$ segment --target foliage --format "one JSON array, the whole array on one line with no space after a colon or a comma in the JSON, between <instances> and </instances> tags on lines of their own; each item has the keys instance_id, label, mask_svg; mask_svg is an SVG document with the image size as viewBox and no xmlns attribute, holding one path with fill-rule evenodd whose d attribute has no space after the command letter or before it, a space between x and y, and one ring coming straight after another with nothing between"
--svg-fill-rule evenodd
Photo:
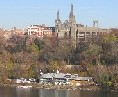
<instances>
[{"instance_id":1,"label":"foliage","mask_svg":"<svg viewBox=\"0 0 118 97\"><path fill-rule=\"evenodd\" d=\"M32 64L28 70L28 78L36 78L36 71L35 64Z\"/></svg>"},{"instance_id":2,"label":"foliage","mask_svg":"<svg viewBox=\"0 0 118 97\"><path fill-rule=\"evenodd\" d=\"M107 35L102 39L106 42L111 41L117 41L118 40L117 36L116 36L113 34L109 34Z\"/></svg>"},{"instance_id":3,"label":"foliage","mask_svg":"<svg viewBox=\"0 0 118 97\"><path fill-rule=\"evenodd\" d=\"M114 64L118 64L118 38L117 33L111 33L113 34L108 34L104 36L100 36L95 38L91 38L87 40L89 41L76 43L71 40L66 38L61 39L55 38L57 37L46 38L42 39L25 36L14 35L10 38L6 40L5 41L4 36L0 35L0 72L1 76L5 75L6 79L8 77L27 77L27 78L31 77L35 77L39 74L39 70L42 69L45 71L50 69L51 71L54 70L60 69L60 66L63 70L63 72L76 72L75 71L68 70L70 69L66 70L64 68L65 65L79 65L80 68L76 71L77 72L81 74L83 76L90 76L94 77L96 81L101 81L102 83L107 82L107 77L102 75L104 74L108 75L110 74L106 71L109 70L104 66L113 66ZM111 69L110 73L115 71ZM41 62L42 63L44 64L42 66Z\"/></svg>"},{"instance_id":4,"label":"foliage","mask_svg":"<svg viewBox=\"0 0 118 97\"><path fill-rule=\"evenodd\" d=\"M105 74L103 74L100 79L100 82L102 86L102 90L103 90L107 91L113 88L114 87L111 75Z\"/></svg>"},{"instance_id":5,"label":"foliage","mask_svg":"<svg viewBox=\"0 0 118 97\"><path fill-rule=\"evenodd\" d=\"M99 58L102 51L101 47L96 45L97 44L90 44L89 47L84 53L85 56L87 61L90 63L88 64L94 64L92 65L100 64L98 62L100 61Z\"/></svg>"},{"instance_id":6,"label":"foliage","mask_svg":"<svg viewBox=\"0 0 118 97\"><path fill-rule=\"evenodd\" d=\"M59 63L56 61L50 61L50 67L51 69L56 71L57 70L59 69Z\"/></svg>"}]
</instances>

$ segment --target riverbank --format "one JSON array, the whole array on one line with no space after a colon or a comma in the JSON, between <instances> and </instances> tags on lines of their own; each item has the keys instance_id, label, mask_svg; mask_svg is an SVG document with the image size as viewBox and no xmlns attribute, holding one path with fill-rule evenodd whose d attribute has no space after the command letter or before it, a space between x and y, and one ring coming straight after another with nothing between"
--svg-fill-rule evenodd
<instances>
[{"instance_id":1,"label":"riverbank","mask_svg":"<svg viewBox=\"0 0 118 97\"><path fill-rule=\"evenodd\" d=\"M80 86L66 85L54 85L50 83L45 84L37 83L0 83L0 86L7 87L17 87L15 88L22 86L32 86L32 88L46 89L57 89L70 90L77 90L75 89L84 90L99 90L101 89L97 86Z\"/></svg>"},{"instance_id":2,"label":"riverbank","mask_svg":"<svg viewBox=\"0 0 118 97\"><path fill-rule=\"evenodd\" d=\"M118 91L118 84L113 85L115 86L115 87L111 89L112 88L106 87L103 89L103 87L95 84L90 84L92 85L87 84L78 86L67 84L55 85L51 83L38 83L34 82L28 83L17 83L14 81L6 81L4 82L0 82L0 86L5 87L17 87L15 88L24 87L29 87L41 89L54 89L61 90L59 89L64 90L90 90L94 91L98 90L107 91L105 90L114 91L112 92L117 91Z\"/></svg>"}]
</instances>

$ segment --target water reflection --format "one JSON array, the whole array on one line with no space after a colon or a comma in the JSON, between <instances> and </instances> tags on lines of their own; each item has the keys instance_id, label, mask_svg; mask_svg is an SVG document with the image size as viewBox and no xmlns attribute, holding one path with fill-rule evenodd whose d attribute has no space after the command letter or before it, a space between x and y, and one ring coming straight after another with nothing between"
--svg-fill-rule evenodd
<instances>
[{"instance_id":1,"label":"water reflection","mask_svg":"<svg viewBox=\"0 0 118 97\"><path fill-rule=\"evenodd\" d=\"M43 90L44 89L39 89L39 93L38 97L55 97L55 95L54 90L45 89Z\"/></svg>"},{"instance_id":2,"label":"water reflection","mask_svg":"<svg viewBox=\"0 0 118 97\"><path fill-rule=\"evenodd\" d=\"M39 92L40 97L44 97L44 94L42 88Z\"/></svg>"},{"instance_id":3,"label":"water reflection","mask_svg":"<svg viewBox=\"0 0 118 97\"><path fill-rule=\"evenodd\" d=\"M17 97L30 97L30 96L31 90L30 92L31 88L26 88L28 89L22 88L16 88L16 91Z\"/></svg>"},{"instance_id":4,"label":"water reflection","mask_svg":"<svg viewBox=\"0 0 118 97\"><path fill-rule=\"evenodd\" d=\"M80 97L80 91L74 90L76 91L70 90L53 90L43 89L45 90L41 89L39 91L39 96L37 97Z\"/></svg>"},{"instance_id":5,"label":"water reflection","mask_svg":"<svg viewBox=\"0 0 118 97\"><path fill-rule=\"evenodd\" d=\"M17 97L16 94L15 88L11 88L7 87L8 88L0 87L0 97Z\"/></svg>"},{"instance_id":6,"label":"water reflection","mask_svg":"<svg viewBox=\"0 0 118 97\"><path fill-rule=\"evenodd\" d=\"M14 88L4 87L0 87L0 97L118 97L118 92L111 92L113 93L109 92L93 91L88 91L72 90L57 90L51 89L53 90L45 89L41 89L27 88L28 89L20 88Z\"/></svg>"}]
</instances>

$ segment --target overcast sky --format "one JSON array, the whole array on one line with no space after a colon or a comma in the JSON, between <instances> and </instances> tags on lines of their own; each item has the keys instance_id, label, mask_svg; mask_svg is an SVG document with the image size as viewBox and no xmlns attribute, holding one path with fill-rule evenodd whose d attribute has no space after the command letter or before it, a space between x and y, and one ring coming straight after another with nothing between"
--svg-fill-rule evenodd
<instances>
[{"instance_id":1,"label":"overcast sky","mask_svg":"<svg viewBox=\"0 0 118 97\"><path fill-rule=\"evenodd\" d=\"M56 15L58 8L60 11L60 17L62 20L63 21L67 19L68 19L70 8L71 2L74 6L74 12L76 19L77 23L92 26L92 21L95 20L99 20L99 27L106 28L110 28L117 27L118 29L118 0L0 0L0 28L11 28L15 26L18 28L27 28L29 25L34 24L45 24L48 26L54 26Z\"/></svg>"}]
</instances>

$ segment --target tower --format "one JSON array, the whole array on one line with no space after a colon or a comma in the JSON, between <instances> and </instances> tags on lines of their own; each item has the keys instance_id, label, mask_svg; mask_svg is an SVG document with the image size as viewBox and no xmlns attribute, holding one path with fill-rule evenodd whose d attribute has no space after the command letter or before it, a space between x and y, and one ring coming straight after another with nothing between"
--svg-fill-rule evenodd
<instances>
[{"instance_id":1,"label":"tower","mask_svg":"<svg viewBox=\"0 0 118 97\"><path fill-rule=\"evenodd\" d=\"M71 10L69 16L69 21L71 22L75 22L75 17L73 13L73 4L71 4Z\"/></svg>"},{"instance_id":2,"label":"tower","mask_svg":"<svg viewBox=\"0 0 118 97\"><path fill-rule=\"evenodd\" d=\"M60 30L61 32L61 21L59 15L59 9L57 12L57 19L55 21L55 29L56 35L58 38L59 34Z\"/></svg>"},{"instance_id":3,"label":"tower","mask_svg":"<svg viewBox=\"0 0 118 97\"><path fill-rule=\"evenodd\" d=\"M93 27L98 27L98 20L94 20L93 23Z\"/></svg>"},{"instance_id":4,"label":"tower","mask_svg":"<svg viewBox=\"0 0 118 97\"><path fill-rule=\"evenodd\" d=\"M57 16L57 20L60 20L59 15L59 11L58 9Z\"/></svg>"},{"instance_id":5,"label":"tower","mask_svg":"<svg viewBox=\"0 0 118 97\"><path fill-rule=\"evenodd\" d=\"M71 39L76 40L76 22L75 17L73 13L73 4L71 4L71 10L69 16L69 21L70 29Z\"/></svg>"},{"instance_id":6,"label":"tower","mask_svg":"<svg viewBox=\"0 0 118 97\"><path fill-rule=\"evenodd\" d=\"M59 15L59 9L57 12L57 17L55 21L55 32L57 37L60 38L69 38L67 39L74 41L72 40L76 41L77 36L76 38L77 35L76 32L76 23L75 16L73 12L73 4L71 4L71 8L69 16L69 20L66 20L63 24L61 21Z\"/></svg>"}]
</instances>

